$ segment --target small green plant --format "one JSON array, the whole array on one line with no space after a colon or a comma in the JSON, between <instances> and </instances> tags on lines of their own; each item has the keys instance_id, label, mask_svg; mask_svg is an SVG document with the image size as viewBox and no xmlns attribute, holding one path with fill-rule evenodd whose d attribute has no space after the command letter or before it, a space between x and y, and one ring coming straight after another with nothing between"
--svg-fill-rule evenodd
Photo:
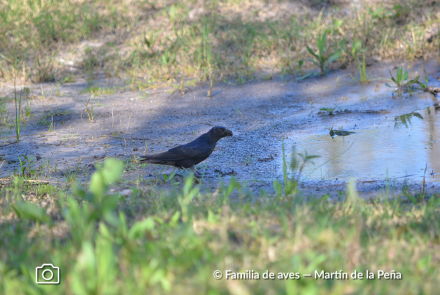
<instances>
[{"instance_id":1,"label":"small green plant","mask_svg":"<svg viewBox=\"0 0 440 295\"><path fill-rule=\"evenodd\" d=\"M99 64L98 56L97 52L90 47L87 47L84 52L82 59L82 65L86 73L86 78L87 82L89 85L93 84L94 74L96 68L99 67L100 62Z\"/></svg>"},{"instance_id":2,"label":"small green plant","mask_svg":"<svg viewBox=\"0 0 440 295\"><path fill-rule=\"evenodd\" d=\"M328 112L330 116L335 115L333 114L334 110L338 107L333 107L335 108L321 108L320 110Z\"/></svg>"},{"instance_id":3,"label":"small green plant","mask_svg":"<svg viewBox=\"0 0 440 295\"><path fill-rule=\"evenodd\" d=\"M351 53L354 60L357 65L359 74L359 81L361 84L368 83L370 80L366 72L365 54L367 50L367 49L363 47L361 40L357 39L354 43L352 48L352 52ZM359 54L362 54L362 62L359 58Z\"/></svg>"},{"instance_id":4,"label":"small green plant","mask_svg":"<svg viewBox=\"0 0 440 295\"><path fill-rule=\"evenodd\" d=\"M58 81L56 88L56 94L57 96L61 96L60 89L60 84Z\"/></svg>"},{"instance_id":5,"label":"small green plant","mask_svg":"<svg viewBox=\"0 0 440 295\"><path fill-rule=\"evenodd\" d=\"M115 90L114 87L110 87L106 88L104 87L100 87L92 85L87 87L83 90L80 92L84 94L86 93L90 93L95 97L105 95L109 95L114 94Z\"/></svg>"},{"instance_id":6,"label":"small green plant","mask_svg":"<svg viewBox=\"0 0 440 295\"><path fill-rule=\"evenodd\" d=\"M292 153L290 164L290 166L294 179L299 180L302 173L306 165L310 164L308 163L314 164L313 159L320 158L320 156L318 155L309 155L306 150L304 153L297 153L295 148L294 146Z\"/></svg>"},{"instance_id":7,"label":"small green plant","mask_svg":"<svg viewBox=\"0 0 440 295\"><path fill-rule=\"evenodd\" d=\"M64 82L62 83L72 83L74 80L74 75L70 74L65 77L64 78L62 81Z\"/></svg>"},{"instance_id":8,"label":"small green plant","mask_svg":"<svg viewBox=\"0 0 440 295\"><path fill-rule=\"evenodd\" d=\"M31 115L31 110L30 101L28 100L26 105L25 106L25 115L28 117L32 116Z\"/></svg>"},{"instance_id":9,"label":"small green plant","mask_svg":"<svg viewBox=\"0 0 440 295\"><path fill-rule=\"evenodd\" d=\"M50 82L54 81L54 76L53 72L54 68L53 61L55 54L53 54L49 59L45 59L41 62L40 57L37 57L34 64L35 73L34 78L34 83Z\"/></svg>"},{"instance_id":10,"label":"small green plant","mask_svg":"<svg viewBox=\"0 0 440 295\"><path fill-rule=\"evenodd\" d=\"M396 76L395 79L390 70L389 72L391 76L392 81L396 84L397 88L398 95L400 96L404 88L408 88L413 84L418 83L419 76L405 83L406 79L407 81L409 75L407 69L405 69L404 71L402 67L398 67ZM391 86L387 83L384 84L388 87L393 88L393 86Z\"/></svg>"},{"instance_id":11,"label":"small green plant","mask_svg":"<svg viewBox=\"0 0 440 295\"><path fill-rule=\"evenodd\" d=\"M171 53L171 52L167 50L161 57L161 62L163 66L169 66L173 65L176 61L176 57L175 53Z\"/></svg>"},{"instance_id":12,"label":"small green plant","mask_svg":"<svg viewBox=\"0 0 440 295\"><path fill-rule=\"evenodd\" d=\"M15 88L14 103L15 101L15 123L16 139L18 144L19 142L20 131L21 123L21 111L20 113L21 108L22 94L22 90L20 90L19 98L17 100L17 92Z\"/></svg>"},{"instance_id":13,"label":"small green plant","mask_svg":"<svg viewBox=\"0 0 440 295\"><path fill-rule=\"evenodd\" d=\"M313 56L315 60L308 58L309 62L310 61L320 68L321 72L321 76L325 74L325 67L330 63L334 61L340 57L341 53L341 49L338 49L334 52L330 54L326 55L325 52L327 49L325 48L326 44L326 33L323 34L318 36L317 45L318 49L318 53L314 53L312 49L308 46L306 46L307 49L309 53Z\"/></svg>"},{"instance_id":14,"label":"small green plant","mask_svg":"<svg viewBox=\"0 0 440 295\"><path fill-rule=\"evenodd\" d=\"M428 90L428 79L426 76L424 80L425 82L426 83L420 82L418 82L418 83L423 90L426 91Z\"/></svg>"},{"instance_id":15,"label":"small green plant","mask_svg":"<svg viewBox=\"0 0 440 295\"><path fill-rule=\"evenodd\" d=\"M298 61L298 65L299 75L302 76L303 74L302 65L303 67L304 60L302 59Z\"/></svg>"},{"instance_id":16,"label":"small green plant","mask_svg":"<svg viewBox=\"0 0 440 295\"><path fill-rule=\"evenodd\" d=\"M273 186L275 193L278 197L280 197L284 194L285 198L286 197L290 195L293 196L297 194L298 190L297 181L289 178L288 173L286 157L285 153L284 142L282 144L283 160L282 165L283 171L284 189L282 182L278 180L273 181Z\"/></svg>"},{"instance_id":17,"label":"small green plant","mask_svg":"<svg viewBox=\"0 0 440 295\"><path fill-rule=\"evenodd\" d=\"M162 176L164 182L170 182L175 176L177 172L178 171L173 171L170 175L164 174Z\"/></svg>"},{"instance_id":18,"label":"small green plant","mask_svg":"<svg viewBox=\"0 0 440 295\"><path fill-rule=\"evenodd\" d=\"M54 130L53 117L52 118L52 122L50 122L49 128L48 132L52 132Z\"/></svg>"},{"instance_id":19,"label":"small green plant","mask_svg":"<svg viewBox=\"0 0 440 295\"><path fill-rule=\"evenodd\" d=\"M34 169L33 168L34 162L35 164L35 159L34 157L24 156L24 160L23 161L19 155L18 160L19 158L20 167L15 170L14 174L17 174L17 171L19 175L25 178L28 177L30 177L37 174L35 173L38 172Z\"/></svg>"},{"instance_id":20,"label":"small green plant","mask_svg":"<svg viewBox=\"0 0 440 295\"><path fill-rule=\"evenodd\" d=\"M77 166L76 169L64 172L66 173L64 174L68 183L74 183L76 180L79 170L79 166Z\"/></svg>"},{"instance_id":21,"label":"small green plant","mask_svg":"<svg viewBox=\"0 0 440 295\"><path fill-rule=\"evenodd\" d=\"M84 110L88 116L90 122L94 122L94 117L95 117L94 113L94 109L95 97L92 95L85 103L84 101L85 109L86 110ZM90 104L90 102L92 99L92 103ZM90 105L90 109L89 107L89 103Z\"/></svg>"}]
</instances>

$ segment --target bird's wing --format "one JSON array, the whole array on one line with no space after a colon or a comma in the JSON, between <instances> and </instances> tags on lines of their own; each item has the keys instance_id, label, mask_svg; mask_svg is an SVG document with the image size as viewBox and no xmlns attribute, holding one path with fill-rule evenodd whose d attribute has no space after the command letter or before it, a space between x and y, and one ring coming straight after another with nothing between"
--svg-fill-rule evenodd
<instances>
[{"instance_id":1,"label":"bird's wing","mask_svg":"<svg viewBox=\"0 0 440 295\"><path fill-rule=\"evenodd\" d=\"M214 149L213 145L206 142L197 141L193 141L193 142L170 149L169 151L154 155L141 156L141 158L168 161L173 161L184 160L194 158L206 157L210 155Z\"/></svg>"},{"instance_id":2,"label":"bird's wing","mask_svg":"<svg viewBox=\"0 0 440 295\"><path fill-rule=\"evenodd\" d=\"M211 154L214 148L212 145L206 142L195 141L185 145L179 146L169 150L168 152L178 155L182 156L181 160L182 159L193 158L198 158L208 156Z\"/></svg>"}]
</instances>

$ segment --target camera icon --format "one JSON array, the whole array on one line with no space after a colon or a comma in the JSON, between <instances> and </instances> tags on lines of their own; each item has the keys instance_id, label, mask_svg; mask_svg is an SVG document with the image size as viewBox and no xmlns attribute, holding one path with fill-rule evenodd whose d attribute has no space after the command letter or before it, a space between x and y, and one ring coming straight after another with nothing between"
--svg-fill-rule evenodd
<instances>
[{"instance_id":1,"label":"camera icon","mask_svg":"<svg viewBox=\"0 0 440 295\"><path fill-rule=\"evenodd\" d=\"M51 264L43 264L39 267L36 267L36 284L59 284L60 277L59 274L59 267L56 267Z\"/></svg>"}]
</instances>

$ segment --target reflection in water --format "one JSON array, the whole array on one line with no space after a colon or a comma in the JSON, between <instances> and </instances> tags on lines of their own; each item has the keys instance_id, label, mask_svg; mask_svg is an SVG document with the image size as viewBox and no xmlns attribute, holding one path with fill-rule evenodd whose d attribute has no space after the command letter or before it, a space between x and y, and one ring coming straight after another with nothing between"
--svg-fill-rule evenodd
<instances>
[{"instance_id":1,"label":"reflection in water","mask_svg":"<svg viewBox=\"0 0 440 295\"><path fill-rule=\"evenodd\" d=\"M424 119L422 115L418 112L413 112L411 113L398 116L395 117L395 128L396 128L401 124L405 125L406 127L407 129L408 127L408 122L411 126L411 119L414 117L416 117L422 120ZM429 107L428 109L430 109Z\"/></svg>"},{"instance_id":2,"label":"reflection in water","mask_svg":"<svg viewBox=\"0 0 440 295\"><path fill-rule=\"evenodd\" d=\"M347 137L340 136L332 138L327 134L299 139L297 150L302 151L306 150L310 154L321 155L320 159L316 161L315 166L306 167L303 174L315 179L324 179L345 178L349 177L383 179L388 176L390 178L408 177L415 180L420 180L424 173L426 163L428 168L426 172L426 181L440 181L440 110L436 110L435 107L430 107L420 112L416 112L396 117L394 122L389 122L380 126L376 126L372 129L359 130ZM402 124L407 128L395 128Z\"/></svg>"}]
</instances>

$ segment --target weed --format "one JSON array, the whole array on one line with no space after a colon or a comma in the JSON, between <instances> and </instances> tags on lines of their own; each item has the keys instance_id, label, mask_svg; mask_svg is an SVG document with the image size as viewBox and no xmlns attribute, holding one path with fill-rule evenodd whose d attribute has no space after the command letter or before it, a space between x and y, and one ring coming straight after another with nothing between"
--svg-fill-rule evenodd
<instances>
[{"instance_id":1,"label":"weed","mask_svg":"<svg viewBox=\"0 0 440 295\"><path fill-rule=\"evenodd\" d=\"M273 186L275 193L280 198L283 194L284 196L285 197L293 197L297 195L298 191L298 182L299 178L294 177L289 179L285 152L284 143L283 141L282 146L283 160L282 164L283 172L284 188L280 181L276 180L273 182ZM293 162L291 162L290 168L296 168L292 166ZM294 160L292 157L291 161ZM294 171L296 170L291 170Z\"/></svg>"},{"instance_id":2,"label":"weed","mask_svg":"<svg viewBox=\"0 0 440 295\"><path fill-rule=\"evenodd\" d=\"M95 118L94 109L94 105L96 101L94 96L93 95L86 101L84 101L85 110L84 110L88 116L90 122L94 122L94 116ZM92 103L89 102L92 100ZM89 107L90 104L90 109Z\"/></svg>"},{"instance_id":3,"label":"weed","mask_svg":"<svg viewBox=\"0 0 440 295\"><path fill-rule=\"evenodd\" d=\"M428 89L428 79L426 76L424 80L426 82L422 83L424 82L418 82L421 88L425 91L429 90Z\"/></svg>"},{"instance_id":4,"label":"weed","mask_svg":"<svg viewBox=\"0 0 440 295\"><path fill-rule=\"evenodd\" d=\"M57 96L61 96L60 89L60 83L57 83L56 88L56 94Z\"/></svg>"},{"instance_id":5,"label":"weed","mask_svg":"<svg viewBox=\"0 0 440 295\"><path fill-rule=\"evenodd\" d=\"M24 156L24 158L23 162L20 156L18 157L19 161L20 167L15 170L13 174L17 174L18 173L21 177L25 178L29 178L35 176L36 176L36 172L37 172L33 167L35 163L35 159L34 157Z\"/></svg>"},{"instance_id":6,"label":"weed","mask_svg":"<svg viewBox=\"0 0 440 295\"><path fill-rule=\"evenodd\" d=\"M321 157L318 155L309 155L306 150L304 153L297 153L295 148L294 146L292 153L292 155L290 163L290 168L292 172L293 176L294 179L299 180L304 169L308 164L314 164L313 159L316 159Z\"/></svg>"},{"instance_id":7,"label":"weed","mask_svg":"<svg viewBox=\"0 0 440 295\"><path fill-rule=\"evenodd\" d=\"M51 82L55 80L53 71L54 71L53 61L55 54L55 52L48 60L44 59L43 63L38 56L37 58L36 58L34 66L35 71L34 78L34 83Z\"/></svg>"},{"instance_id":8,"label":"weed","mask_svg":"<svg viewBox=\"0 0 440 295\"><path fill-rule=\"evenodd\" d=\"M391 76L392 81L396 84L397 88L398 95L400 96L402 92L403 89L406 88L408 89L412 85L418 83L419 76L407 82L404 81L408 80L408 72L406 68L405 68L404 72L402 67L398 67L397 71L396 78L394 78L391 72L392 71L389 71ZM388 83L385 83L386 86L392 88Z\"/></svg>"},{"instance_id":9,"label":"weed","mask_svg":"<svg viewBox=\"0 0 440 295\"><path fill-rule=\"evenodd\" d=\"M83 91L82 89L81 93L89 93L93 96L95 97L105 95L110 95L115 93L115 88L113 87L106 88L94 86L88 86L90 87L86 87Z\"/></svg>"},{"instance_id":10,"label":"weed","mask_svg":"<svg viewBox=\"0 0 440 295\"><path fill-rule=\"evenodd\" d=\"M99 62L98 59L97 54L91 47L87 47L84 52L84 54L82 60L82 65L86 73L86 79L89 85L93 83L95 68L99 66Z\"/></svg>"},{"instance_id":11,"label":"weed","mask_svg":"<svg viewBox=\"0 0 440 295\"><path fill-rule=\"evenodd\" d=\"M366 72L365 54L367 50L368 49L364 48L360 39L356 39L353 43L351 54L358 68L359 78L359 82L362 84L370 82L370 80ZM359 59L359 54L362 54L362 60Z\"/></svg>"},{"instance_id":12,"label":"weed","mask_svg":"<svg viewBox=\"0 0 440 295\"><path fill-rule=\"evenodd\" d=\"M329 115L331 116L335 115L333 114L334 110L338 107L333 107L335 108L321 108L320 110L328 112Z\"/></svg>"},{"instance_id":13,"label":"weed","mask_svg":"<svg viewBox=\"0 0 440 295\"><path fill-rule=\"evenodd\" d=\"M314 60L310 58L307 59L320 68L321 72L321 76L325 74L325 67L330 63L334 61L339 58L342 52L341 49L338 49L334 52L330 54L326 55L325 51L329 50L326 47L326 33L323 34L318 36L317 42L318 52L314 53L312 49L308 46L306 46L306 47L308 51L312 56L316 60Z\"/></svg>"},{"instance_id":14,"label":"weed","mask_svg":"<svg viewBox=\"0 0 440 295\"><path fill-rule=\"evenodd\" d=\"M298 65L299 75L302 76L303 74L302 65L303 67L304 60L302 59L298 61Z\"/></svg>"},{"instance_id":15,"label":"weed","mask_svg":"<svg viewBox=\"0 0 440 295\"><path fill-rule=\"evenodd\" d=\"M40 117L38 124L45 126L49 126L49 125L53 124L53 117L56 116L66 116L71 114L73 112L71 111L65 110L61 110L57 108L54 110L49 111Z\"/></svg>"},{"instance_id":16,"label":"weed","mask_svg":"<svg viewBox=\"0 0 440 295\"><path fill-rule=\"evenodd\" d=\"M68 75L62 79L62 83L70 83L74 82L75 79L73 75L71 74Z\"/></svg>"},{"instance_id":17,"label":"weed","mask_svg":"<svg viewBox=\"0 0 440 295\"><path fill-rule=\"evenodd\" d=\"M48 132L51 132L55 130L55 128L53 120L53 116L52 115L52 120L51 120Z\"/></svg>"},{"instance_id":18,"label":"weed","mask_svg":"<svg viewBox=\"0 0 440 295\"><path fill-rule=\"evenodd\" d=\"M32 116L31 115L31 110L30 101L28 100L25 106L25 115L28 117Z\"/></svg>"},{"instance_id":19,"label":"weed","mask_svg":"<svg viewBox=\"0 0 440 295\"><path fill-rule=\"evenodd\" d=\"M162 176L163 180L165 183L168 182L172 181L172 180L175 176L177 172L178 171L173 171L170 175L164 174Z\"/></svg>"},{"instance_id":20,"label":"weed","mask_svg":"<svg viewBox=\"0 0 440 295\"><path fill-rule=\"evenodd\" d=\"M79 167L79 163L76 168L71 170L67 170L64 174L65 177L67 182L70 183L75 183L79 172L80 171Z\"/></svg>"}]
</instances>

